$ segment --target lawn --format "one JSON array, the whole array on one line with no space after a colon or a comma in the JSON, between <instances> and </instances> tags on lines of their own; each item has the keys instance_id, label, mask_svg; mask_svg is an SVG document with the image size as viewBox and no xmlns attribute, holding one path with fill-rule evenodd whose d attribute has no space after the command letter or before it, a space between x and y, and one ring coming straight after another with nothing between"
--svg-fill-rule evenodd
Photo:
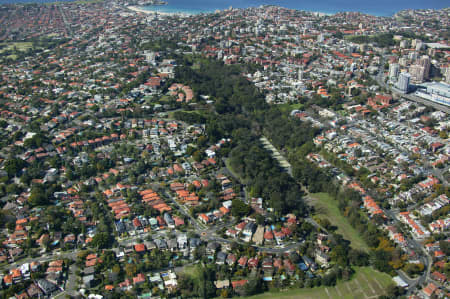
<instances>
[{"instance_id":1,"label":"lawn","mask_svg":"<svg viewBox=\"0 0 450 299\"><path fill-rule=\"evenodd\" d=\"M4 48L0 50L0 52L3 52L7 50L13 50L14 48L14 47L19 51L25 51L30 48L32 47L32 42L15 42L13 43L6 43L0 44L5 47Z\"/></svg>"},{"instance_id":2,"label":"lawn","mask_svg":"<svg viewBox=\"0 0 450 299\"><path fill-rule=\"evenodd\" d=\"M180 112L193 114L197 114L204 117L208 117L208 113L209 114L207 110L177 110L179 111L175 111L169 112L169 118L174 119L175 119L174 115L176 112Z\"/></svg>"},{"instance_id":3,"label":"lawn","mask_svg":"<svg viewBox=\"0 0 450 299\"><path fill-rule=\"evenodd\" d=\"M230 161L230 159L228 158L226 159L225 160L225 164L226 168L230 171L230 173L242 183L244 182L240 176L235 172L231 166Z\"/></svg>"},{"instance_id":4,"label":"lawn","mask_svg":"<svg viewBox=\"0 0 450 299\"><path fill-rule=\"evenodd\" d=\"M191 278L196 278L198 276L197 269L197 264L193 265L186 266L184 267L182 272L186 275L193 277Z\"/></svg>"},{"instance_id":5,"label":"lawn","mask_svg":"<svg viewBox=\"0 0 450 299\"><path fill-rule=\"evenodd\" d=\"M272 298L295 299L305 299L310 298L319 299L346 298L350 299L359 298L376 298L384 293L386 289L393 281L389 275L376 271L370 267L355 267L356 272L350 281L341 281L335 286L324 286L313 288L293 289L280 292L267 292L263 294L247 297L243 297L246 299L267 299Z\"/></svg>"},{"instance_id":6,"label":"lawn","mask_svg":"<svg viewBox=\"0 0 450 299\"><path fill-rule=\"evenodd\" d=\"M13 51L15 48L17 51L24 52L29 49L32 48L32 42L14 42L12 43L0 43L0 45L3 47L0 49L0 53L2 53L6 51ZM17 59L17 54L12 54L7 56L7 58L9 58L15 60Z\"/></svg>"},{"instance_id":7,"label":"lawn","mask_svg":"<svg viewBox=\"0 0 450 299\"><path fill-rule=\"evenodd\" d=\"M347 220L341 213L337 205L337 201L333 200L328 194L324 193L317 193L313 194L310 194L310 197L314 199L311 203L316 209L316 216L321 219L326 218L330 221L332 225L337 226L337 233L341 234L345 239L350 241L352 247L363 250L367 252L369 251L369 248L359 234L350 224Z\"/></svg>"},{"instance_id":8,"label":"lawn","mask_svg":"<svg viewBox=\"0 0 450 299\"><path fill-rule=\"evenodd\" d=\"M168 95L164 95L158 100L161 102L169 102L172 98L173 100L173 97Z\"/></svg>"},{"instance_id":9,"label":"lawn","mask_svg":"<svg viewBox=\"0 0 450 299\"><path fill-rule=\"evenodd\" d=\"M281 104L277 105L283 113L289 113L293 110L300 110L302 109L304 105L300 103L291 104L287 104Z\"/></svg>"}]
</instances>

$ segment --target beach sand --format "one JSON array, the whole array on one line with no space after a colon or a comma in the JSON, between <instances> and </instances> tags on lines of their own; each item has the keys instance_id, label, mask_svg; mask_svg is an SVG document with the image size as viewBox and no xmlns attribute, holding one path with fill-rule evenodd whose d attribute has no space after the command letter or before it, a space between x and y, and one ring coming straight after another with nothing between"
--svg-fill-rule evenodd
<instances>
[{"instance_id":1,"label":"beach sand","mask_svg":"<svg viewBox=\"0 0 450 299\"><path fill-rule=\"evenodd\" d=\"M142 13L156 15L156 14L162 16L177 16L184 17L191 16L191 14L178 12L164 12L148 10L142 8L137 6L128 6L127 8L133 11Z\"/></svg>"}]
</instances>

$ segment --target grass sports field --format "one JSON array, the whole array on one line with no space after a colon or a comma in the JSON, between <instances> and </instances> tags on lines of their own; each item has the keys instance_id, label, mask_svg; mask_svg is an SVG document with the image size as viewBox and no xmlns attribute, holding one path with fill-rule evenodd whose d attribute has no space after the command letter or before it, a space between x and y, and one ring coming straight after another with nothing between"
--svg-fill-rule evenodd
<instances>
[{"instance_id":1,"label":"grass sports field","mask_svg":"<svg viewBox=\"0 0 450 299\"><path fill-rule=\"evenodd\" d=\"M316 208L316 216L319 218L327 218L331 223L333 225L337 226L337 233L341 234L345 239L350 241L352 247L360 249L368 252L369 249L367 245L356 230L352 227L345 217L341 213L337 205L337 201L333 200L328 194L324 193L315 193L309 195L313 199L310 203Z\"/></svg>"},{"instance_id":2,"label":"grass sports field","mask_svg":"<svg viewBox=\"0 0 450 299\"><path fill-rule=\"evenodd\" d=\"M6 50L12 50L15 48L19 51L25 51L30 48L32 47L32 42L15 42L13 43L6 43L0 44L5 47L0 51L1 52L2 52Z\"/></svg>"},{"instance_id":3,"label":"grass sports field","mask_svg":"<svg viewBox=\"0 0 450 299\"><path fill-rule=\"evenodd\" d=\"M16 42L12 43L0 43L1 46L0 53L2 53L6 51L11 51L15 50L19 51L24 52L30 48L32 48L32 43L30 42ZM17 59L17 55L16 54L12 54L6 57L16 60L14 59Z\"/></svg>"},{"instance_id":4,"label":"grass sports field","mask_svg":"<svg viewBox=\"0 0 450 299\"><path fill-rule=\"evenodd\" d=\"M385 292L387 286L393 283L391 277L387 274L376 271L369 267L355 267L356 272L350 281L342 281L333 287L326 287L324 286L313 288L294 289L275 293L269 292L259 295L248 297L243 297L246 299L268 299L272 298L291 299L332 299L337 298L360 299L376 299Z\"/></svg>"}]
</instances>

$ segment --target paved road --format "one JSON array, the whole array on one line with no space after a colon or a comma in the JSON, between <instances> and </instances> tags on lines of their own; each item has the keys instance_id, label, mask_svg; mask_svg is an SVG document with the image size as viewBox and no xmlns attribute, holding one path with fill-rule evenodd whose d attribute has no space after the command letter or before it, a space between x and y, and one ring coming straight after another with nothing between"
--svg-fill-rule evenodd
<instances>
[{"instance_id":1,"label":"paved road","mask_svg":"<svg viewBox=\"0 0 450 299\"><path fill-rule=\"evenodd\" d=\"M67 20L67 19L66 15L61 5L58 5L58 8L60 12L63 19L64 24L69 34L73 36L73 31L71 27L71 25Z\"/></svg>"},{"instance_id":2,"label":"paved road","mask_svg":"<svg viewBox=\"0 0 450 299\"><path fill-rule=\"evenodd\" d=\"M417 286L422 284L426 282L429 278L431 270L432 262L432 260L424 248L417 240L413 239L410 239L411 243L414 247L415 252L420 255L420 260L422 264L424 264L425 271L424 272L419 278L417 282Z\"/></svg>"},{"instance_id":3,"label":"paved road","mask_svg":"<svg viewBox=\"0 0 450 299\"><path fill-rule=\"evenodd\" d=\"M408 294L412 293L412 292L416 287L418 282L418 278L414 278L414 279L411 278L405 273L401 270L396 270L397 275L405 282L408 284L407 291Z\"/></svg>"},{"instance_id":4,"label":"paved road","mask_svg":"<svg viewBox=\"0 0 450 299\"><path fill-rule=\"evenodd\" d=\"M421 285L428 280L430 273L432 263L431 259L421 244L417 240L408 238L406 241L414 247L412 248L419 256L420 261L424 264L425 270L423 274L416 280L412 280L401 272L398 273L400 277L406 281L409 285L408 290L408 294L412 293L413 289L414 291L418 285ZM397 222L399 221L396 216L394 212L390 210L384 210L385 214L391 219ZM321 228L325 231L327 231L311 218L307 218L306 220L317 228ZM382 71L380 71L376 78L378 82L378 80L382 82L382 86L385 86L384 81L384 75ZM274 146L265 138L261 138L264 144L270 144L271 148ZM275 150L271 150L275 156L277 154L280 156L279 152ZM304 198L307 200L311 200L308 195ZM290 173L290 174L292 178L292 173ZM275 158L278 160L276 156Z\"/></svg>"},{"instance_id":5,"label":"paved road","mask_svg":"<svg viewBox=\"0 0 450 299\"><path fill-rule=\"evenodd\" d=\"M425 269L424 273L417 279L412 280L400 271L396 271L402 279L409 284L408 289L408 294L411 294L416 288L424 283L428 280L430 274L432 262L431 258L425 250L423 246L416 240L412 238L409 238L405 235L408 245L409 243L412 247L411 249L415 251L419 256L419 258ZM395 222L400 223L394 211L384 209L384 213Z\"/></svg>"},{"instance_id":6,"label":"paved road","mask_svg":"<svg viewBox=\"0 0 450 299\"><path fill-rule=\"evenodd\" d=\"M216 235L217 231L230 225L230 222L224 223L214 226L208 227L200 223L192 217L185 207L181 205L171 196L164 191L163 195L167 198L186 216L190 219L197 233L204 233L201 238L204 240L225 243L231 243L236 242L242 244L249 244L240 240L232 239L225 239ZM415 240L411 240L411 244L414 246L414 250L419 254L422 262L425 266L426 270L422 276L415 280L411 280L407 276L400 272L399 274L406 282L410 284L409 291L414 290L416 286L422 284L428 279L431 267L431 259L426 253L420 243ZM22 264L33 261L38 261L42 263L48 261L65 258L76 260L78 249L74 249L57 255L42 256L37 258L27 258L6 266L5 269L16 268ZM287 252L297 249L303 242L295 242L278 247L252 246L258 251L276 254ZM66 286L66 293L71 295L76 293L78 290L75 273L77 269L75 265L72 265L69 270L69 277ZM139 239L144 238L150 234L145 234L137 235L127 239L119 240L119 245L127 245L134 244ZM283 160L288 163L286 159L275 149L272 153L278 161ZM327 231L311 218L306 218L306 221L316 227ZM395 221L398 221L393 211L385 210L386 214ZM152 236L162 236L167 234L168 231L152 233ZM288 170L288 172L292 177L292 172ZM178 267L179 272L182 267ZM305 188L302 185L302 190ZM117 251L117 248L112 249Z\"/></svg>"},{"instance_id":7,"label":"paved road","mask_svg":"<svg viewBox=\"0 0 450 299\"><path fill-rule=\"evenodd\" d=\"M272 153L273 158L277 160L280 164L281 167L285 169L290 176L294 179L292 172L292 167L285 157L280 154L278 150L274 147L266 137L261 137L261 141L266 149L271 151ZM327 230L316 222L315 220L309 217L304 219L318 229L321 229L326 232L327 232ZM304 199L307 202L314 200L308 196L309 193L305 186L301 186L302 191L304 191L306 195Z\"/></svg>"},{"instance_id":8,"label":"paved road","mask_svg":"<svg viewBox=\"0 0 450 299\"><path fill-rule=\"evenodd\" d=\"M234 174L226 167L228 158L223 157L222 160L225 166L219 171L219 173L223 173L224 175L233 177L235 180L240 181L240 182L243 187L240 191L240 196L243 201L248 204L249 202L246 191L246 185L241 181L239 177L238 177Z\"/></svg>"},{"instance_id":9,"label":"paved road","mask_svg":"<svg viewBox=\"0 0 450 299\"><path fill-rule=\"evenodd\" d=\"M191 220L191 222L197 230L204 230L206 227L195 219L189 212L185 206L178 203L176 199L175 199L169 194L168 194L165 189L162 193L165 197L166 198L168 198L183 214Z\"/></svg>"},{"instance_id":10,"label":"paved road","mask_svg":"<svg viewBox=\"0 0 450 299\"><path fill-rule=\"evenodd\" d=\"M432 107L436 109L444 112L448 114L450 113L450 107L444 106L428 100L424 99L413 94L404 94L396 93L394 90L393 93L395 93L402 97L415 102L428 106Z\"/></svg>"},{"instance_id":11,"label":"paved road","mask_svg":"<svg viewBox=\"0 0 450 299\"><path fill-rule=\"evenodd\" d=\"M448 172L450 169L450 165L442 169L438 169L433 167L426 161L425 161L424 165L428 171L429 171L440 180L443 184L443 185L447 187L448 185L448 181L444 176L444 174Z\"/></svg>"},{"instance_id":12,"label":"paved road","mask_svg":"<svg viewBox=\"0 0 450 299\"><path fill-rule=\"evenodd\" d=\"M23 259L21 259L12 263L6 265L1 269L13 269L18 267L26 263L30 263L34 261L38 261L41 263L47 262L59 259L76 259L78 251L80 250L77 249L73 249L59 254L48 254L35 258L28 257Z\"/></svg>"},{"instance_id":13,"label":"paved road","mask_svg":"<svg viewBox=\"0 0 450 299\"><path fill-rule=\"evenodd\" d=\"M407 242L412 245L412 248L419 256L420 261L425 265L425 271L418 279L411 279L401 271L396 271L402 279L409 284L408 289L408 295L412 293L417 287L424 284L429 279L432 263L432 259L421 244L416 239L407 238ZM384 81L384 74L381 68L375 78L380 85L388 89L394 94L407 99L413 101L429 106L442 111L446 113L450 113L450 108L430 101L425 100L417 96L410 94L401 94L390 88ZM450 166L443 170L439 170L434 168L426 162L425 164L426 168L442 181L445 186L448 186L448 182L443 175L443 174L449 170ZM399 221L396 216L395 212L391 210L384 210L384 213L397 224ZM382 59L382 66L384 63Z\"/></svg>"},{"instance_id":14,"label":"paved road","mask_svg":"<svg viewBox=\"0 0 450 299\"><path fill-rule=\"evenodd\" d=\"M263 145L265 149L271 151L272 155L273 158L278 161L278 162L283 169L285 169L288 174L292 177L292 167L291 165L285 157L281 155L279 151L275 148L267 138L263 136L263 137L260 138L260 140Z\"/></svg>"},{"instance_id":15,"label":"paved road","mask_svg":"<svg viewBox=\"0 0 450 299\"><path fill-rule=\"evenodd\" d=\"M380 85L388 89L392 93L403 98L423 104L429 106L447 113L450 113L450 108L421 98L412 94L402 94L397 92L384 82L384 73L381 67L379 73L373 77ZM439 179L440 179L444 186L448 186L448 182L445 178L444 175L450 168L448 165L447 168L441 170L433 167L425 161L425 167ZM382 58L382 65L384 65L384 61Z\"/></svg>"},{"instance_id":16,"label":"paved road","mask_svg":"<svg viewBox=\"0 0 450 299\"><path fill-rule=\"evenodd\" d=\"M68 278L66 281L65 285L65 289L66 293L72 296L75 296L78 292L79 288L78 287L76 273L78 269L76 263L73 263L69 268L68 274Z\"/></svg>"},{"instance_id":17,"label":"paved road","mask_svg":"<svg viewBox=\"0 0 450 299\"><path fill-rule=\"evenodd\" d=\"M274 254L289 252L293 250L298 248L303 242L303 241L299 242L298 242L287 244L280 246L270 247L253 245L253 246L256 250L260 252L264 252ZM213 241L221 243L226 243L230 244L232 243L236 243L244 245L248 245L249 243L241 240L235 239L227 239L209 234L202 236L202 240L209 241Z\"/></svg>"},{"instance_id":18,"label":"paved road","mask_svg":"<svg viewBox=\"0 0 450 299\"><path fill-rule=\"evenodd\" d=\"M384 78L384 59L382 58L380 65L380 70L376 76L372 76L372 78L376 80L379 85L389 90L389 91L397 96L404 98L408 100L412 101L428 106L432 107L436 109L444 112L448 114L450 113L450 107L443 105L424 99L413 94L405 94L397 92L396 90L391 88L388 84L385 83Z\"/></svg>"}]
</instances>

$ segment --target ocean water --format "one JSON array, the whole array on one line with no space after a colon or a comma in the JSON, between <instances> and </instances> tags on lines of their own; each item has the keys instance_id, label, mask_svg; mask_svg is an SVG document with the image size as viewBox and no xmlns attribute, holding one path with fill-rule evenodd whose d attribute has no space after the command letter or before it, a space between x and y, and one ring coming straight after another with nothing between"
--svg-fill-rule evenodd
<instances>
[{"instance_id":1,"label":"ocean water","mask_svg":"<svg viewBox=\"0 0 450 299\"><path fill-rule=\"evenodd\" d=\"M316 0L312 1L308 0L166 0L169 5L161 6L148 6L144 9L165 12L179 12L192 14L196 14L204 12L213 12L217 10L227 9L231 6L237 8L242 8L253 7L263 5L275 5L288 8L332 14L337 12L350 11L356 11L379 16L390 16L399 11L405 9L438 9L450 7L450 1L446 0ZM55 2L55 0L0 0L0 4L15 3L32 3ZM60 1L72 1L70 0L57 0Z\"/></svg>"},{"instance_id":2,"label":"ocean water","mask_svg":"<svg viewBox=\"0 0 450 299\"><path fill-rule=\"evenodd\" d=\"M237 8L244 8L265 5L275 5L295 9L333 14L337 12L350 11L356 11L379 16L390 16L403 9L438 9L450 7L450 1L446 0L351 0L317 0L313 1L305 0L189 0L166 0L169 5L161 6L148 6L144 9L165 12L179 12L193 14L205 12L212 12L218 9L226 9L231 6Z\"/></svg>"}]
</instances>

